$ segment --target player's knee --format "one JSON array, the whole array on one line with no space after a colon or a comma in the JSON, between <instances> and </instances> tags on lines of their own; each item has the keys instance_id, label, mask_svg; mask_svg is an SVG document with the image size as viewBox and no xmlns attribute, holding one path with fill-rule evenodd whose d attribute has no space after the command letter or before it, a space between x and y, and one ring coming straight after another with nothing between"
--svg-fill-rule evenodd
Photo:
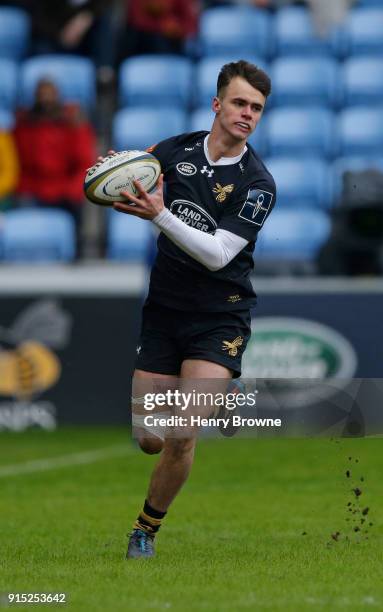
<instances>
[{"instance_id":1,"label":"player's knee","mask_svg":"<svg viewBox=\"0 0 383 612\"><path fill-rule=\"evenodd\" d=\"M163 447L163 442L160 438L154 437L142 437L138 439L138 443L142 451L147 454L156 454L160 453Z\"/></svg>"},{"instance_id":2,"label":"player's knee","mask_svg":"<svg viewBox=\"0 0 383 612\"><path fill-rule=\"evenodd\" d=\"M186 456L191 454L194 452L195 442L195 438L179 439L173 439L171 438L166 440L164 451L167 454L172 456L175 461L180 460Z\"/></svg>"}]
</instances>

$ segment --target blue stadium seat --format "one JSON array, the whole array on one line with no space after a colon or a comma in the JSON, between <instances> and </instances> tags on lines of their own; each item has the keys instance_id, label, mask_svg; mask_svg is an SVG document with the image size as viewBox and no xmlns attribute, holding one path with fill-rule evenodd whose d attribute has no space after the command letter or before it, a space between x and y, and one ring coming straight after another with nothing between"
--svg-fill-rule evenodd
<instances>
[{"instance_id":1,"label":"blue stadium seat","mask_svg":"<svg viewBox=\"0 0 383 612\"><path fill-rule=\"evenodd\" d=\"M210 131L214 118L214 114L212 110L208 108L200 108L192 112L190 116L189 131L199 131L201 130ZM260 156L262 156L266 153L265 140L264 119L262 119L255 131L249 138L249 142Z\"/></svg>"},{"instance_id":2,"label":"blue stadium seat","mask_svg":"<svg viewBox=\"0 0 383 612\"><path fill-rule=\"evenodd\" d=\"M281 56L293 55L303 57L309 55L341 55L343 51L343 47L342 38L339 33L335 31L324 38L316 34L310 12L306 7L285 7L277 11L275 18L275 29L276 49L277 55Z\"/></svg>"},{"instance_id":3,"label":"blue stadium seat","mask_svg":"<svg viewBox=\"0 0 383 612\"><path fill-rule=\"evenodd\" d=\"M264 119L267 145L270 155L318 156L331 158L336 154L337 140L335 132L335 121L333 112L324 108L305 109L301 108L278 108L270 111Z\"/></svg>"},{"instance_id":4,"label":"blue stadium seat","mask_svg":"<svg viewBox=\"0 0 383 612\"><path fill-rule=\"evenodd\" d=\"M192 79L192 65L190 59L174 55L143 55L127 59L122 63L119 74L119 94L120 106L141 106L154 104L158 106L187 107L190 103Z\"/></svg>"},{"instance_id":5,"label":"blue stadium seat","mask_svg":"<svg viewBox=\"0 0 383 612\"><path fill-rule=\"evenodd\" d=\"M255 260L271 260L275 259L292 260L313 260L321 246L329 236L331 229L331 224L328 214L322 210L300 209L283 210L276 208L268 219L259 235L255 255Z\"/></svg>"},{"instance_id":6,"label":"blue stadium seat","mask_svg":"<svg viewBox=\"0 0 383 612\"><path fill-rule=\"evenodd\" d=\"M205 107L203 108L199 108L192 112L190 116L189 129L191 132L203 130L210 131L214 118L214 112L210 109Z\"/></svg>"},{"instance_id":7,"label":"blue stadium seat","mask_svg":"<svg viewBox=\"0 0 383 612\"><path fill-rule=\"evenodd\" d=\"M339 105L341 89L339 81L339 71L338 62L329 57L280 57L273 63L271 69L272 91L271 99L273 106L298 106L305 107L309 105L327 106L334 109Z\"/></svg>"},{"instance_id":8,"label":"blue stadium seat","mask_svg":"<svg viewBox=\"0 0 383 612\"><path fill-rule=\"evenodd\" d=\"M28 13L18 8L13 7L1 6L0 9L0 57L11 59L18 61L24 57L28 51L30 32L30 19Z\"/></svg>"},{"instance_id":9,"label":"blue stadium seat","mask_svg":"<svg viewBox=\"0 0 383 612\"><path fill-rule=\"evenodd\" d=\"M14 117L13 113L7 110L0 109L0 130L7 131L9 131L13 129L14 123Z\"/></svg>"},{"instance_id":10,"label":"blue stadium seat","mask_svg":"<svg viewBox=\"0 0 383 612\"><path fill-rule=\"evenodd\" d=\"M0 58L0 108L7 110L12 110L15 108L16 96L18 89L18 71L16 62L10 59Z\"/></svg>"},{"instance_id":11,"label":"blue stadium seat","mask_svg":"<svg viewBox=\"0 0 383 612\"><path fill-rule=\"evenodd\" d=\"M365 156L376 157L382 155L383 147L383 113L381 108L378 109L365 107L353 107L342 111L338 117L339 147L340 145L339 154L342 156Z\"/></svg>"},{"instance_id":12,"label":"blue stadium seat","mask_svg":"<svg viewBox=\"0 0 383 612\"><path fill-rule=\"evenodd\" d=\"M3 256L5 261L25 263L64 261L72 261L75 255L75 231L74 222L70 214L61 210L22 209L7 212L4 217L3 238Z\"/></svg>"},{"instance_id":13,"label":"blue stadium seat","mask_svg":"<svg viewBox=\"0 0 383 612\"><path fill-rule=\"evenodd\" d=\"M145 262L147 258L148 250L153 237L150 224L141 219L129 215L125 215L112 210L108 214L107 239L107 257L112 260L128 261L133 262Z\"/></svg>"},{"instance_id":14,"label":"blue stadium seat","mask_svg":"<svg viewBox=\"0 0 383 612\"><path fill-rule=\"evenodd\" d=\"M366 54L370 54L378 55L383 53L383 8L381 4L381 8L367 8L369 7L354 8L349 14L344 27L347 45L349 54L353 55Z\"/></svg>"},{"instance_id":15,"label":"blue stadium seat","mask_svg":"<svg viewBox=\"0 0 383 612\"><path fill-rule=\"evenodd\" d=\"M248 55L255 55L267 58L273 54L273 40L271 28L271 19L267 12L249 7L238 7L231 6L210 9L203 11L200 22L200 39L202 55L226 55L235 56L240 59Z\"/></svg>"},{"instance_id":16,"label":"blue stadium seat","mask_svg":"<svg viewBox=\"0 0 383 612\"><path fill-rule=\"evenodd\" d=\"M273 157L265 160L266 166L273 176L277 186L277 196L278 206L294 208L306 207L327 209L331 207L333 200L332 175L328 164L321 159L313 158L297 159L293 157Z\"/></svg>"},{"instance_id":17,"label":"blue stadium seat","mask_svg":"<svg viewBox=\"0 0 383 612\"><path fill-rule=\"evenodd\" d=\"M223 65L230 62L238 60L238 57L226 56L210 57L202 58L198 64L196 70L196 79L195 77L196 91L195 100L196 106L210 106L213 98L216 94L216 87L218 75ZM267 72L268 68L267 64L264 59L258 57L247 55L241 58L258 66Z\"/></svg>"},{"instance_id":18,"label":"blue stadium seat","mask_svg":"<svg viewBox=\"0 0 383 612\"><path fill-rule=\"evenodd\" d=\"M366 170L375 169L383 172L383 151L381 157L345 157L337 158L333 164L333 173L334 195L337 200L342 193L343 181L343 176L346 171L358 172Z\"/></svg>"},{"instance_id":19,"label":"blue stadium seat","mask_svg":"<svg viewBox=\"0 0 383 612\"><path fill-rule=\"evenodd\" d=\"M58 87L62 96L65 101L79 103L84 109L89 110L94 106L96 100L95 67L92 61L84 57L69 55L56 55L44 55L33 57L24 61L21 67L21 98L20 103L24 106L31 106L33 102L35 89L39 80L46 77L52 80Z\"/></svg>"},{"instance_id":20,"label":"blue stadium seat","mask_svg":"<svg viewBox=\"0 0 383 612\"><path fill-rule=\"evenodd\" d=\"M348 106L365 105L379 105L383 106L383 57L361 57L357 56L351 58L343 64L343 70L344 98L344 104Z\"/></svg>"},{"instance_id":21,"label":"blue stadium seat","mask_svg":"<svg viewBox=\"0 0 383 612\"><path fill-rule=\"evenodd\" d=\"M357 2L357 6L360 7L374 7L381 8L382 6L382 0L358 0Z\"/></svg>"},{"instance_id":22,"label":"blue stadium seat","mask_svg":"<svg viewBox=\"0 0 383 612\"><path fill-rule=\"evenodd\" d=\"M164 139L182 133L186 131L186 115L182 110L169 108L165 109L140 108L138 109L124 109L116 113L113 122L113 145L116 150L136 149L140 150L144 150L150 146Z\"/></svg>"}]
</instances>

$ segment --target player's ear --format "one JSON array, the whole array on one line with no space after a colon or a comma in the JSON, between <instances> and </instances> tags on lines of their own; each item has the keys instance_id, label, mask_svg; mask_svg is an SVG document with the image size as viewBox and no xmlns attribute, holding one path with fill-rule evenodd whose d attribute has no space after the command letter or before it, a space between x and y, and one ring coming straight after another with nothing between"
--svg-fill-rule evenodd
<instances>
[{"instance_id":1,"label":"player's ear","mask_svg":"<svg viewBox=\"0 0 383 612\"><path fill-rule=\"evenodd\" d=\"M214 113L218 113L221 109L221 102L219 98L215 96L213 99L212 104L212 109Z\"/></svg>"}]
</instances>

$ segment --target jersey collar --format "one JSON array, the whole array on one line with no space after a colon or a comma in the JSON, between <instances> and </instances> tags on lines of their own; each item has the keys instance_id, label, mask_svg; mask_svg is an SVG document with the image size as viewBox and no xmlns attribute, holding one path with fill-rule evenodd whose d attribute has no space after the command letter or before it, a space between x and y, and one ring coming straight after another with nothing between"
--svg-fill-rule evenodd
<instances>
[{"instance_id":1,"label":"jersey collar","mask_svg":"<svg viewBox=\"0 0 383 612\"><path fill-rule=\"evenodd\" d=\"M246 145L243 150L238 156L232 157L222 157L215 161L211 160L209 155L207 143L210 133L205 136L204 142L204 150L205 156L210 166L225 165L232 165L240 162L242 158L248 149Z\"/></svg>"}]
</instances>

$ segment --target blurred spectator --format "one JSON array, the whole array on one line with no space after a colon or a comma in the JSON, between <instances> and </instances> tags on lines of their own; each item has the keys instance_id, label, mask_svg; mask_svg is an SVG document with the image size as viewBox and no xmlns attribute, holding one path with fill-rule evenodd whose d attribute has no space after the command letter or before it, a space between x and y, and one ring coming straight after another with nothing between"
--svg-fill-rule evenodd
<instances>
[{"instance_id":1,"label":"blurred spectator","mask_svg":"<svg viewBox=\"0 0 383 612\"><path fill-rule=\"evenodd\" d=\"M112 67L115 62L115 47L113 43L114 37L112 33L114 22L114 16L115 0L67 0L60 0L60 2L52 2L52 0L30 0L25 2L25 9L29 11L32 19L33 45L32 54L51 53L72 53L89 56L95 63L97 68Z\"/></svg>"},{"instance_id":2,"label":"blurred spectator","mask_svg":"<svg viewBox=\"0 0 383 612\"><path fill-rule=\"evenodd\" d=\"M324 36L328 33L331 28L340 24L345 20L348 12L356 0L305 0L311 11L314 24L316 30L319 35Z\"/></svg>"},{"instance_id":3,"label":"blurred spectator","mask_svg":"<svg viewBox=\"0 0 383 612\"><path fill-rule=\"evenodd\" d=\"M12 203L12 197L15 190L18 179L18 162L16 150L12 134L5 131L0 131L0 212L10 207Z\"/></svg>"},{"instance_id":4,"label":"blurred spectator","mask_svg":"<svg viewBox=\"0 0 383 612\"><path fill-rule=\"evenodd\" d=\"M343 22L349 10L358 0L225 0L206 0L205 7L209 8L218 6L239 5L246 5L273 10L290 5L299 5L306 4L310 9L315 29L319 35L325 36L331 28Z\"/></svg>"},{"instance_id":5,"label":"blurred spectator","mask_svg":"<svg viewBox=\"0 0 383 612\"><path fill-rule=\"evenodd\" d=\"M199 0L127 0L126 5L127 28L123 33L123 38L121 46L121 60L131 55L150 53L170 53L183 54L186 40L197 33L198 19L200 4Z\"/></svg>"},{"instance_id":6,"label":"blurred spectator","mask_svg":"<svg viewBox=\"0 0 383 612\"><path fill-rule=\"evenodd\" d=\"M77 229L80 229L82 206L84 202L83 181L86 169L93 164L96 156L96 137L92 126L81 114L78 106L64 104L60 101L58 91L54 83L44 78L37 85L34 106L29 110L19 112L14 133L20 162L20 178L17 188L19 206L51 206L61 208L71 213L75 220Z\"/></svg>"}]
</instances>

